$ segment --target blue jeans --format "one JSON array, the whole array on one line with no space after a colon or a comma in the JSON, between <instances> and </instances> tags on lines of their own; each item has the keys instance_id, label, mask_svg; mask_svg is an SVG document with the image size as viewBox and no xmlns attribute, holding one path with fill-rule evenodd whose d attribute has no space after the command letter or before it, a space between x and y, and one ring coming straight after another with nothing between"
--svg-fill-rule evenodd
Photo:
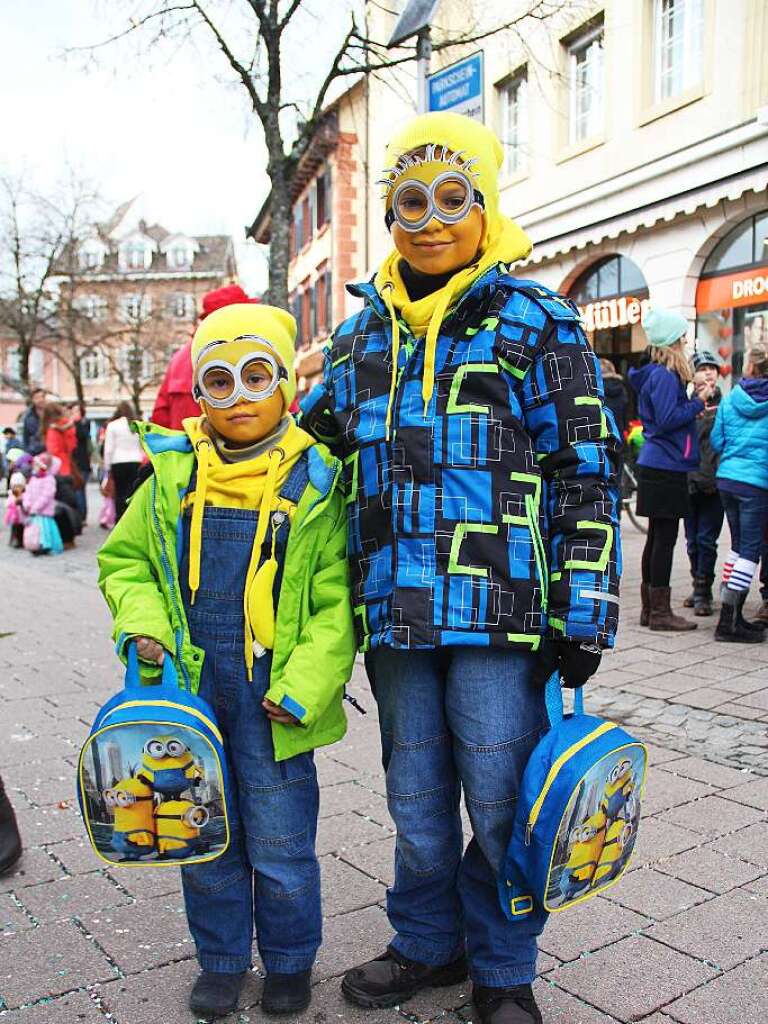
<instances>
[{"instance_id":1,"label":"blue jeans","mask_svg":"<svg viewBox=\"0 0 768 1024\"><path fill-rule=\"evenodd\" d=\"M684 520L688 556L691 564L691 572L694 577L714 578L719 536L722 529L724 510L718 493L711 494L695 491L690 496L691 513Z\"/></svg>"},{"instance_id":2,"label":"blue jeans","mask_svg":"<svg viewBox=\"0 0 768 1024\"><path fill-rule=\"evenodd\" d=\"M74 491L77 509L80 514L83 524L85 524L87 519L87 485L90 478L90 470L86 470L80 469L83 480L82 487Z\"/></svg>"},{"instance_id":3,"label":"blue jeans","mask_svg":"<svg viewBox=\"0 0 768 1024\"><path fill-rule=\"evenodd\" d=\"M271 657L268 653L254 662L253 681L248 682L244 660L243 586L255 532L256 514L248 510L206 508L203 522L201 582L194 605L190 604L187 586L187 555L182 559L181 578L192 641L206 651L199 694L213 706L224 738L231 779L229 815L231 838L227 851L213 862L182 867L182 881L189 925L203 970L233 973L245 971L251 966L254 925L259 952L268 973L297 973L311 968L321 941L320 869L315 852L319 794L313 755L308 753L275 763L271 727L261 703L269 684ZM282 564L288 521L278 534L277 557ZM269 551L271 530L264 545Z\"/></svg>"},{"instance_id":4,"label":"blue jeans","mask_svg":"<svg viewBox=\"0 0 768 1024\"><path fill-rule=\"evenodd\" d=\"M726 491L720 492L731 535L731 549L743 558L755 563L759 562L764 543L765 532L768 521L768 490L756 489L756 493L748 495L736 494Z\"/></svg>"},{"instance_id":5,"label":"blue jeans","mask_svg":"<svg viewBox=\"0 0 768 1024\"><path fill-rule=\"evenodd\" d=\"M367 655L366 666L378 706L389 809L397 828L394 886L387 893L387 914L396 934L391 946L408 958L434 966L446 964L467 951L472 979L476 984L495 987L529 983L535 977L537 940L547 916L540 910L513 925L502 915L496 881L511 834L520 783L529 755L547 725L543 691L530 683L535 655L487 648L452 647L433 651L410 651L376 648ZM464 852L459 804L462 786L474 836Z\"/></svg>"}]
</instances>

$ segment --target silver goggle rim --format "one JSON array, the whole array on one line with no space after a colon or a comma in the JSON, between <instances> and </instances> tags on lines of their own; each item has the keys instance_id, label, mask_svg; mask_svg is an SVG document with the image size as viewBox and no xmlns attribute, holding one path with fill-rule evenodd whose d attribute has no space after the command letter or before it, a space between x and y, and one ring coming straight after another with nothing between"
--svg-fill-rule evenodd
<instances>
[{"instance_id":1,"label":"silver goggle rim","mask_svg":"<svg viewBox=\"0 0 768 1024\"><path fill-rule=\"evenodd\" d=\"M196 400L204 399L213 408L222 409L229 408L236 404L241 398L251 402L262 401L272 396L279 386L281 379L287 379L287 371L270 352L245 353L234 367L229 361L213 359L195 371L195 382L193 394ZM245 366L252 362L262 362L272 369L272 381L266 389L259 391L252 391L244 386L241 379L241 373ZM205 387L203 377L212 369L222 369L232 375L234 386L232 394L225 399L219 399L212 397ZM264 339L257 336L247 335L236 338L232 341L256 340L275 353L274 347ZM216 345L228 343L223 340L209 343L201 352L201 357L210 348Z\"/></svg>"},{"instance_id":2,"label":"silver goggle rim","mask_svg":"<svg viewBox=\"0 0 768 1024\"><path fill-rule=\"evenodd\" d=\"M405 230L412 233L420 231L434 218L445 224L455 224L463 220L475 204L484 210L484 200L482 194L474 188L469 178L461 172L449 171L440 175L429 185L416 179L405 179L395 190L390 208L387 212L385 220L389 230L395 221ZM438 187L447 180L457 180L466 186L466 198L462 207L454 213L447 213L439 209L435 200L435 194ZM413 189L420 192L427 198L427 211L418 221L410 221L399 215L398 200L403 191Z\"/></svg>"},{"instance_id":3,"label":"silver goggle rim","mask_svg":"<svg viewBox=\"0 0 768 1024\"><path fill-rule=\"evenodd\" d=\"M181 740L172 739L166 742L156 739L150 739L144 744L143 751L145 755L157 760L162 759L166 757L177 758L189 751L188 746ZM157 752L153 752L149 746L156 746L162 749ZM178 745L181 749L172 751L168 748Z\"/></svg>"},{"instance_id":4,"label":"silver goggle rim","mask_svg":"<svg viewBox=\"0 0 768 1024\"><path fill-rule=\"evenodd\" d=\"M197 806L188 808L183 814L182 819L188 827L202 829L208 824L210 817L209 811L202 804Z\"/></svg>"}]
</instances>

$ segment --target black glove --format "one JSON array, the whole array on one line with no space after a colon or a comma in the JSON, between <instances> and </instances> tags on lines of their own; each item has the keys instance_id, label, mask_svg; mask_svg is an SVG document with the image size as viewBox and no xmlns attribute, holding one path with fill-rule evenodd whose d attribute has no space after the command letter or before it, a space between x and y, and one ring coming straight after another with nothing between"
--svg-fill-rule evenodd
<instances>
[{"instance_id":1,"label":"black glove","mask_svg":"<svg viewBox=\"0 0 768 1024\"><path fill-rule=\"evenodd\" d=\"M543 639L537 654L537 660L532 681L543 687L556 670L561 676L562 687L577 688L583 686L590 677L596 673L601 662L602 652L595 646L574 641Z\"/></svg>"}]
</instances>

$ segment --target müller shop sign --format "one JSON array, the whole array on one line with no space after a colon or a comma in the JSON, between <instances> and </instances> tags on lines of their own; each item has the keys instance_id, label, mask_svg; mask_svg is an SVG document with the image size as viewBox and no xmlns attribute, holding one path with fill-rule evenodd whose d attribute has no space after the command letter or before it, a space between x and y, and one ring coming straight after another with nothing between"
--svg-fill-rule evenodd
<instances>
[{"instance_id":1,"label":"m\u00fcller shop sign","mask_svg":"<svg viewBox=\"0 0 768 1024\"><path fill-rule=\"evenodd\" d=\"M582 317L584 328L587 332L610 329L639 323L651 306L648 299L639 299L629 296L614 298L595 302L578 307Z\"/></svg>"}]
</instances>

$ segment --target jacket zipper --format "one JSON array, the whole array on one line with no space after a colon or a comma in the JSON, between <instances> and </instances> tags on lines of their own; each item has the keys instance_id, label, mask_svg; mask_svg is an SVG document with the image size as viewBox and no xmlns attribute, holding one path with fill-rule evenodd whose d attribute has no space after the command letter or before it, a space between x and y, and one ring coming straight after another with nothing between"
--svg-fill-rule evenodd
<instances>
[{"instance_id":1,"label":"jacket zipper","mask_svg":"<svg viewBox=\"0 0 768 1024\"><path fill-rule=\"evenodd\" d=\"M157 478L153 474L152 483L152 511L154 525L161 545L161 559L170 593L172 604L178 620L180 623L183 619L177 598L175 583L167 553L167 548L161 527L156 505ZM182 630L180 626L174 632L176 647L176 657L185 682L185 689L191 692L191 681L182 657L182 643L181 636Z\"/></svg>"},{"instance_id":2,"label":"jacket zipper","mask_svg":"<svg viewBox=\"0 0 768 1024\"><path fill-rule=\"evenodd\" d=\"M546 561L544 548L538 525L538 510L531 495L526 493L525 498L526 514L532 539L535 559L542 591L542 612L546 613L548 605L548 574L546 570Z\"/></svg>"},{"instance_id":3,"label":"jacket zipper","mask_svg":"<svg viewBox=\"0 0 768 1024\"><path fill-rule=\"evenodd\" d=\"M544 802L561 769L568 760L591 742L611 730L617 728L616 724L611 722L604 722L595 729L565 750L552 765L540 793L531 809L525 831L525 846L530 845L532 835Z\"/></svg>"}]
</instances>

